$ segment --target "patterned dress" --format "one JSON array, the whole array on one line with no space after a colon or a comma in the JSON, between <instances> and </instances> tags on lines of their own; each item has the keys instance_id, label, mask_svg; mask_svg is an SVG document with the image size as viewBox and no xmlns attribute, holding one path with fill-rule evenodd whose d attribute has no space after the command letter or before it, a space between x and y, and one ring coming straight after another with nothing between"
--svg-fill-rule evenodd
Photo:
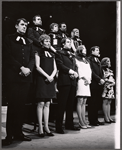
<instances>
[{"instance_id":1,"label":"patterned dress","mask_svg":"<svg viewBox=\"0 0 122 150\"><path fill-rule=\"evenodd\" d=\"M115 79L112 77L114 76L113 71L108 68L105 70L103 70L104 76L104 80L106 81L104 85L102 96L104 99L114 99L115 98L114 95L114 88L113 88L115 84Z\"/></svg>"}]
</instances>

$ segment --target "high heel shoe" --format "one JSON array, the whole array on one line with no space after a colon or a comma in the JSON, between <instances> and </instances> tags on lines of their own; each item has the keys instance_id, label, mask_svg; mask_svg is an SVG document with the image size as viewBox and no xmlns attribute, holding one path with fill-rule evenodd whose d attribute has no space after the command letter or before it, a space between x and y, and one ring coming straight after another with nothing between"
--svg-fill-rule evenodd
<instances>
[{"instance_id":1,"label":"high heel shoe","mask_svg":"<svg viewBox=\"0 0 122 150\"><path fill-rule=\"evenodd\" d=\"M38 128L38 136L40 137L44 137L45 135L46 134L42 133L40 135L39 130Z\"/></svg>"},{"instance_id":2,"label":"high heel shoe","mask_svg":"<svg viewBox=\"0 0 122 150\"><path fill-rule=\"evenodd\" d=\"M107 123L111 124L111 121L106 121L104 117L104 122Z\"/></svg>"},{"instance_id":3,"label":"high heel shoe","mask_svg":"<svg viewBox=\"0 0 122 150\"><path fill-rule=\"evenodd\" d=\"M51 132L48 133L43 127L44 132L48 135L46 136L53 136L55 135Z\"/></svg>"},{"instance_id":4,"label":"high heel shoe","mask_svg":"<svg viewBox=\"0 0 122 150\"><path fill-rule=\"evenodd\" d=\"M80 128L85 129L87 129L87 126L83 125L85 126L83 126L79 123Z\"/></svg>"},{"instance_id":5,"label":"high heel shoe","mask_svg":"<svg viewBox=\"0 0 122 150\"><path fill-rule=\"evenodd\" d=\"M108 120L112 123L116 123L116 121L111 119L110 119Z\"/></svg>"},{"instance_id":6,"label":"high heel shoe","mask_svg":"<svg viewBox=\"0 0 122 150\"><path fill-rule=\"evenodd\" d=\"M88 128L90 128L93 127L87 124L86 127Z\"/></svg>"}]
</instances>

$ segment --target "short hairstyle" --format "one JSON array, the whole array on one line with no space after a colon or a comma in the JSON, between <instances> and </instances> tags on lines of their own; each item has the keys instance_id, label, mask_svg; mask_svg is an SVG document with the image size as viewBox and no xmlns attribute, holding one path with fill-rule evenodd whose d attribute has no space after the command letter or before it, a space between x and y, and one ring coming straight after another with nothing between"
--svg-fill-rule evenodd
<instances>
[{"instance_id":1,"label":"short hairstyle","mask_svg":"<svg viewBox=\"0 0 122 150\"><path fill-rule=\"evenodd\" d=\"M58 25L57 26L59 25L56 23L51 23L50 25L50 29L53 29L54 25Z\"/></svg>"},{"instance_id":2,"label":"short hairstyle","mask_svg":"<svg viewBox=\"0 0 122 150\"><path fill-rule=\"evenodd\" d=\"M63 22L59 24L59 29L63 23L64 24L67 25L65 24L67 23Z\"/></svg>"},{"instance_id":3,"label":"short hairstyle","mask_svg":"<svg viewBox=\"0 0 122 150\"><path fill-rule=\"evenodd\" d=\"M36 19L36 17L42 17L39 15L35 15L32 19L32 21L35 21Z\"/></svg>"},{"instance_id":4,"label":"short hairstyle","mask_svg":"<svg viewBox=\"0 0 122 150\"><path fill-rule=\"evenodd\" d=\"M51 40L50 36L46 34L42 34L39 38L38 41L41 43L43 43L45 39L47 39Z\"/></svg>"},{"instance_id":5,"label":"short hairstyle","mask_svg":"<svg viewBox=\"0 0 122 150\"><path fill-rule=\"evenodd\" d=\"M95 48L101 49L100 48L99 46L98 46L94 46L90 48L90 54L91 54L93 50L94 52Z\"/></svg>"},{"instance_id":6,"label":"short hairstyle","mask_svg":"<svg viewBox=\"0 0 122 150\"><path fill-rule=\"evenodd\" d=\"M24 18L21 18L17 19L17 20L15 24L16 25L18 25L19 24L21 20L28 24L28 21Z\"/></svg>"},{"instance_id":7,"label":"short hairstyle","mask_svg":"<svg viewBox=\"0 0 122 150\"><path fill-rule=\"evenodd\" d=\"M61 44L62 48L65 43L68 38L71 42L71 38L69 37L64 37L63 39L62 37Z\"/></svg>"}]
</instances>

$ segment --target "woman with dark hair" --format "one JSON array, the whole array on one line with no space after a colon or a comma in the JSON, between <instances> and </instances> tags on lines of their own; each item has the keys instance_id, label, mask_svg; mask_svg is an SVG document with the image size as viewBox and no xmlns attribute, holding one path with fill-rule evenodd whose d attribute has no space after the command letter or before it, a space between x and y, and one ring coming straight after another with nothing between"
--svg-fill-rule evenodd
<instances>
[{"instance_id":1,"label":"woman with dark hair","mask_svg":"<svg viewBox=\"0 0 122 150\"><path fill-rule=\"evenodd\" d=\"M39 37L39 41L41 46L40 51L35 53L36 67L37 72L38 72L37 76L36 89L36 98L38 103L37 108L37 114L39 125L39 131L38 129L39 135L40 137L44 137L44 133L45 131L49 137L55 135L51 133L48 126L49 111L50 101L52 98L56 98L56 94L54 84L54 77L56 74L57 69L55 61L54 54L51 54L51 52L48 52L48 48L49 49L51 45L50 42L50 38L48 35L44 34ZM44 115L44 127L43 129L42 123L43 113ZM44 132L43 131L44 129Z\"/></svg>"},{"instance_id":2,"label":"woman with dark hair","mask_svg":"<svg viewBox=\"0 0 122 150\"><path fill-rule=\"evenodd\" d=\"M77 89L76 93L77 99L77 112L79 120L79 126L83 129L85 129L91 127L91 126L86 123L85 114L85 108L87 97L90 97L91 96L89 84L91 83L91 77L92 73L89 62L87 60L85 57L86 57L86 49L84 45L82 45L78 47L76 53L76 63L78 70L78 74L79 76L77 84Z\"/></svg>"},{"instance_id":3,"label":"woman with dark hair","mask_svg":"<svg viewBox=\"0 0 122 150\"><path fill-rule=\"evenodd\" d=\"M111 100L115 98L114 95L114 88L113 88L115 84L115 81L113 77L114 76L113 71L109 69L111 66L110 58L106 57L101 60L101 64L104 76L104 78L105 82L103 91L102 95L103 101L103 105L104 119L106 123L110 123L115 122L110 116Z\"/></svg>"}]
</instances>

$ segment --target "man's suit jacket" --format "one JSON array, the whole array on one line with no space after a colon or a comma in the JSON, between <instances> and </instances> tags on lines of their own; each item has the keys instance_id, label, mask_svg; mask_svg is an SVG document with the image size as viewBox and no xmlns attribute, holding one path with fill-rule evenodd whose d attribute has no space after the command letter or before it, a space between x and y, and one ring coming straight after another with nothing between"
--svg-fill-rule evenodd
<instances>
[{"instance_id":1,"label":"man's suit jacket","mask_svg":"<svg viewBox=\"0 0 122 150\"><path fill-rule=\"evenodd\" d=\"M69 74L69 70L71 69L75 71L76 70L76 66L75 59L73 58L69 58L69 55L66 54L66 50L63 49L62 52L62 54L56 55L56 61L59 72L58 77L57 86L73 85L76 86L76 79L71 79ZM64 55L63 53L64 51Z\"/></svg>"},{"instance_id":2,"label":"man's suit jacket","mask_svg":"<svg viewBox=\"0 0 122 150\"><path fill-rule=\"evenodd\" d=\"M38 40L41 35L45 33L45 30L41 29L43 30L38 29L37 31L35 26L31 28L28 28L27 33L27 37L33 41L34 51L39 51L40 49L40 45L39 40Z\"/></svg>"},{"instance_id":3,"label":"man's suit jacket","mask_svg":"<svg viewBox=\"0 0 122 150\"><path fill-rule=\"evenodd\" d=\"M92 77L91 88L97 88L101 85L99 85L100 81L103 77L102 71L101 67L100 62L96 62L94 56L91 56L87 58L89 60L92 71Z\"/></svg>"},{"instance_id":4,"label":"man's suit jacket","mask_svg":"<svg viewBox=\"0 0 122 150\"><path fill-rule=\"evenodd\" d=\"M3 57L5 65L5 70L6 82L31 82L32 80L32 73L35 61L35 59L32 42L31 40L25 37L24 37L26 44L21 43L21 41L16 41L16 39L19 35L18 33L14 33L16 34L8 35L6 36L4 42L4 53ZM26 77L24 77L18 74L22 71L21 70L20 68L23 66L29 68L31 71L30 75Z\"/></svg>"}]
</instances>

